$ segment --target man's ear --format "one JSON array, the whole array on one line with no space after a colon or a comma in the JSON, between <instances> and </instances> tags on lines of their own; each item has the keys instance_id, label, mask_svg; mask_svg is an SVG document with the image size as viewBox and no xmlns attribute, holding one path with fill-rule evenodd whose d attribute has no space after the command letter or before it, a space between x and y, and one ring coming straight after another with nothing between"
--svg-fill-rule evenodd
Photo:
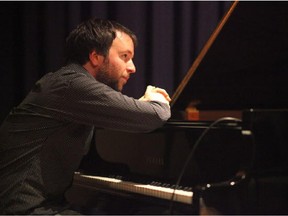
<instances>
[{"instance_id":1,"label":"man's ear","mask_svg":"<svg viewBox=\"0 0 288 216\"><path fill-rule=\"evenodd\" d=\"M90 52L89 55L89 59L93 66L97 67L98 66L102 64L104 60L104 56L102 55L96 54L98 53L94 50Z\"/></svg>"}]
</instances>

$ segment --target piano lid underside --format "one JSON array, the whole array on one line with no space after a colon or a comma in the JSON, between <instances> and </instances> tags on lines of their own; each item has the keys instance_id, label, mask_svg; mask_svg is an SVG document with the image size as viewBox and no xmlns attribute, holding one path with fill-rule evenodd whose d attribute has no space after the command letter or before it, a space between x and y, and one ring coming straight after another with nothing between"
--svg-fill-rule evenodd
<instances>
[{"instance_id":1,"label":"piano lid underside","mask_svg":"<svg viewBox=\"0 0 288 216\"><path fill-rule=\"evenodd\" d=\"M172 109L180 110L184 110L190 102L195 102L197 109L230 109L239 110L253 108L267 109L272 108L285 108L288 104L286 97L288 90L286 80L288 69L288 2L238 2L237 6L205 56L204 56L195 72L179 96Z\"/></svg>"}]
</instances>

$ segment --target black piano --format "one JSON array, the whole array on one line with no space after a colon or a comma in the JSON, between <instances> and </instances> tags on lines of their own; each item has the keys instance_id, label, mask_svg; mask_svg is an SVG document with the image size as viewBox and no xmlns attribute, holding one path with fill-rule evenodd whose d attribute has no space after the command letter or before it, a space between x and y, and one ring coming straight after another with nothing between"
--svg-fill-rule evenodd
<instances>
[{"instance_id":1,"label":"black piano","mask_svg":"<svg viewBox=\"0 0 288 216\"><path fill-rule=\"evenodd\" d=\"M288 2L236 2L232 4L203 48L173 95L171 104L172 116L164 127L150 133L138 134L97 129L89 152L83 160L78 172L75 173L73 185L67 194L67 199L75 205L91 208L102 205L103 197L109 198L109 206L103 208L111 214L158 214L157 207L163 209L162 214L288 214L288 208L288 72Z\"/></svg>"}]
</instances>

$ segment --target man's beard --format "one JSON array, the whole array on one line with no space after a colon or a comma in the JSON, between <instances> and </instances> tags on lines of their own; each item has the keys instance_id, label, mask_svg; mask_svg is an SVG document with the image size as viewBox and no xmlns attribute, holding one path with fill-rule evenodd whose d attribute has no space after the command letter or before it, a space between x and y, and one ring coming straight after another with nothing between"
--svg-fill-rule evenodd
<instances>
[{"instance_id":1,"label":"man's beard","mask_svg":"<svg viewBox=\"0 0 288 216\"><path fill-rule=\"evenodd\" d=\"M109 72L109 61L104 60L106 61L104 63L99 69L96 76L96 80L105 84L117 91L121 91L118 87L118 80L116 80L110 77Z\"/></svg>"}]
</instances>

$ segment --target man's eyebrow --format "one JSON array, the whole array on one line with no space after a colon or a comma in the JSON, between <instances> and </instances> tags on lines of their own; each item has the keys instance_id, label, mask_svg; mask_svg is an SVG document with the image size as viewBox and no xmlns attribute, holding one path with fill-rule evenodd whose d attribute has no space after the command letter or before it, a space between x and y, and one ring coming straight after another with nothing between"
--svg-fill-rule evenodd
<instances>
[{"instance_id":1,"label":"man's eyebrow","mask_svg":"<svg viewBox=\"0 0 288 216\"><path fill-rule=\"evenodd\" d=\"M120 51L122 53L126 52L133 53L131 50L128 49Z\"/></svg>"}]
</instances>

